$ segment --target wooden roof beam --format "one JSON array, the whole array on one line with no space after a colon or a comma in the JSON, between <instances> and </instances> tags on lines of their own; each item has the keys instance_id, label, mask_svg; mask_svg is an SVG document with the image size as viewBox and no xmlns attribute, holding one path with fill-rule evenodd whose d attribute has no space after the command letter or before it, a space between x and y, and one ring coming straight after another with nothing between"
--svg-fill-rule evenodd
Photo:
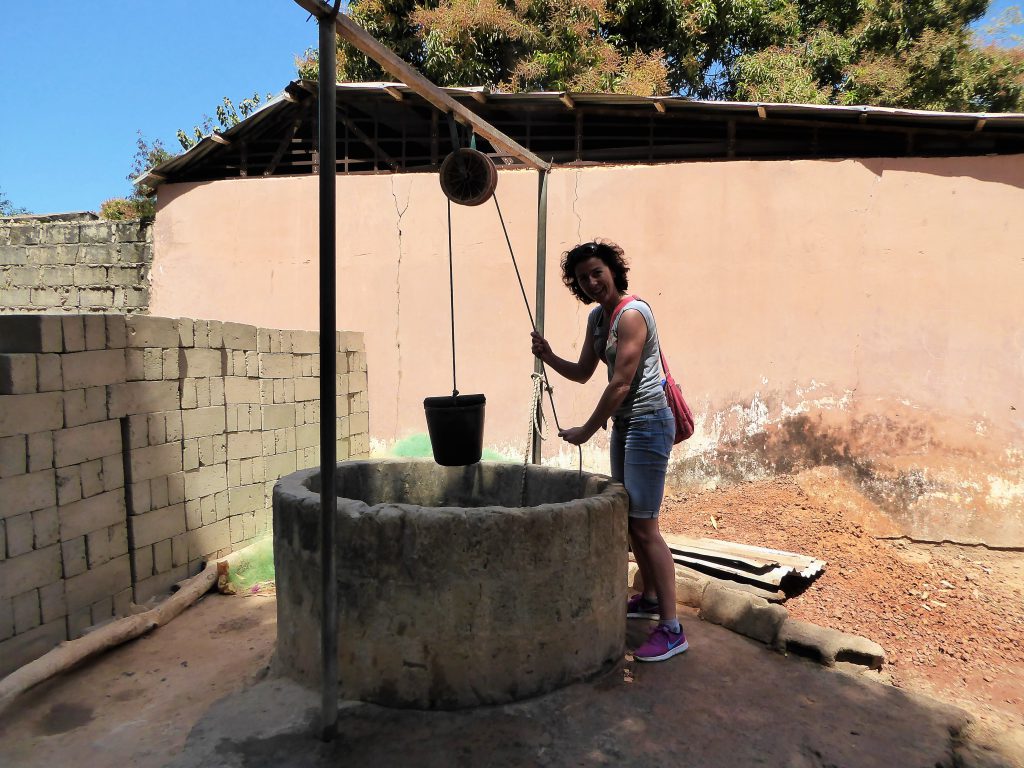
<instances>
[{"instance_id":1,"label":"wooden roof beam","mask_svg":"<svg viewBox=\"0 0 1024 768\"><path fill-rule=\"evenodd\" d=\"M653 102L656 110L661 114L665 114L667 110L666 106L661 99L658 99Z\"/></svg>"},{"instance_id":2,"label":"wooden roof beam","mask_svg":"<svg viewBox=\"0 0 1024 768\"><path fill-rule=\"evenodd\" d=\"M453 114L456 120L471 127L474 132L486 139L494 146L521 160L529 166L539 170L548 170L551 165L457 101L382 44L343 13L334 14L334 8L321 0L294 0L300 7L320 19L333 17L336 33L349 43L376 62L386 71L445 114Z\"/></svg>"},{"instance_id":3,"label":"wooden roof beam","mask_svg":"<svg viewBox=\"0 0 1024 768\"><path fill-rule=\"evenodd\" d=\"M576 105L570 94L568 92L564 92L559 96L559 100L569 109L571 110L575 109Z\"/></svg>"},{"instance_id":4,"label":"wooden roof beam","mask_svg":"<svg viewBox=\"0 0 1024 768\"><path fill-rule=\"evenodd\" d=\"M384 86L384 91L394 99L397 101L401 101L405 98L402 92L393 86Z\"/></svg>"}]
</instances>

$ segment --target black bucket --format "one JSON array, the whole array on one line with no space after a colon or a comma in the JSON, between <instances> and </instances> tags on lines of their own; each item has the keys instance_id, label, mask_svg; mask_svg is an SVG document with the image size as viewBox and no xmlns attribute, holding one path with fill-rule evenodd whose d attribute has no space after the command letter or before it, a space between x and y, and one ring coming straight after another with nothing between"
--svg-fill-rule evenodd
<instances>
[{"instance_id":1,"label":"black bucket","mask_svg":"<svg viewBox=\"0 0 1024 768\"><path fill-rule=\"evenodd\" d=\"M483 394L430 397L424 399L424 406L430 439L435 462L443 466L464 466L480 461L483 447L484 414L486 398Z\"/></svg>"}]
</instances>

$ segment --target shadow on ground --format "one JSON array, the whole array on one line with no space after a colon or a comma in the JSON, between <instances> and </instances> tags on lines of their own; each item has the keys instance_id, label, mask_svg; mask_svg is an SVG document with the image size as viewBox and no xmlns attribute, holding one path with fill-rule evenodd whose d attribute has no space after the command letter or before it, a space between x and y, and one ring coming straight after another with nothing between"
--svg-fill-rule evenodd
<instances>
[{"instance_id":1,"label":"shadow on ground","mask_svg":"<svg viewBox=\"0 0 1024 768\"><path fill-rule=\"evenodd\" d=\"M345 703L340 712L338 740L328 745L316 739L320 694L272 677L215 705L194 729L173 768L255 768L289 766L402 766L406 768L451 768L461 766L784 766L794 768L818 766L899 766L903 768L1001 764L963 757L958 742L970 718L962 710L802 660L781 657L760 645L720 628L688 617L691 651L668 662L644 665L630 660L601 678L518 704L453 712L394 710L358 703ZM629 622L632 643L642 640L643 622Z\"/></svg>"}]
</instances>

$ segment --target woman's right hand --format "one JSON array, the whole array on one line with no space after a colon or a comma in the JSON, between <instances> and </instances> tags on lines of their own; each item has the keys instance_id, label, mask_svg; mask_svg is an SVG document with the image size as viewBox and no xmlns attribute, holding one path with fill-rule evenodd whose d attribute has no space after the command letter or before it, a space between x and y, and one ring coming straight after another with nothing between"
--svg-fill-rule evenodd
<instances>
[{"instance_id":1,"label":"woman's right hand","mask_svg":"<svg viewBox=\"0 0 1024 768\"><path fill-rule=\"evenodd\" d=\"M536 331L531 332L532 353L537 357L546 362L552 354L551 348L547 341Z\"/></svg>"}]
</instances>

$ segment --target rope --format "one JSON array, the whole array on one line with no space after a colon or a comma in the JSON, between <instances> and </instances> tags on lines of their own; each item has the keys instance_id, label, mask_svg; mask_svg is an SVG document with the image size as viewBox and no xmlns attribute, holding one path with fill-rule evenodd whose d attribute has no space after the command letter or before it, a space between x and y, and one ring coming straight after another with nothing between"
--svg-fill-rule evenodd
<instances>
[{"instance_id":1,"label":"rope","mask_svg":"<svg viewBox=\"0 0 1024 768\"><path fill-rule=\"evenodd\" d=\"M451 215L451 200L448 199L447 211L448 229L448 251L449 261L450 295L451 329L452 361L453 385L453 401L458 395L456 376L456 355L455 332L454 297L453 258L452 238Z\"/></svg>"},{"instance_id":2,"label":"rope","mask_svg":"<svg viewBox=\"0 0 1024 768\"><path fill-rule=\"evenodd\" d=\"M535 372L531 375L533 379L533 393L532 401L533 415L531 419L531 430L529 434L532 440L533 429L544 439L539 421L544 418L539 407L543 398L538 389L543 378L543 388L547 393L556 427L560 431L562 430L553 398L553 389L548 378L546 367L541 359L540 363L541 373ZM498 215L515 271L524 302L532 328L536 332L537 328L533 313L530 307L525 288L496 193L493 197ZM578 445L578 478L582 483L582 446ZM523 496L525 505L525 485L526 477L525 468L529 458L529 447L527 447L524 462L523 485Z\"/></svg>"}]
</instances>

